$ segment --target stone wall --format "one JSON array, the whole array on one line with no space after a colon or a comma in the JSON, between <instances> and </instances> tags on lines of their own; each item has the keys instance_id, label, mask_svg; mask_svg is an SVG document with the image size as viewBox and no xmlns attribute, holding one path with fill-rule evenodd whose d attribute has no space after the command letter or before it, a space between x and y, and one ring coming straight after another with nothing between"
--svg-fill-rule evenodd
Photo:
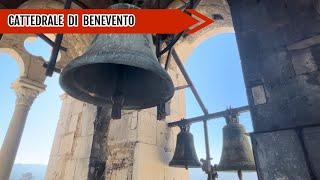
<instances>
[{"instance_id":1,"label":"stone wall","mask_svg":"<svg viewBox=\"0 0 320 180\"><path fill-rule=\"evenodd\" d=\"M229 0L231 11L239 49L255 133L252 136L253 147L259 179L264 180L277 179L304 180L320 178L319 169L320 165L319 160L320 143L319 132L320 114L319 110L320 104L320 94L319 49L320 17L315 7L313 0L267 1L239 0Z\"/></svg>"},{"instance_id":2,"label":"stone wall","mask_svg":"<svg viewBox=\"0 0 320 180\"><path fill-rule=\"evenodd\" d=\"M96 112L96 107L92 105L81 102L67 95L62 95L61 98L63 102L61 109L60 116L55 134L54 143L53 143L48 166L46 175L46 179L50 179L51 180L55 179L59 180L64 179L87 179L90 152L92 144L94 126L93 121L95 120Z\"/></svg>"}]
</instances>

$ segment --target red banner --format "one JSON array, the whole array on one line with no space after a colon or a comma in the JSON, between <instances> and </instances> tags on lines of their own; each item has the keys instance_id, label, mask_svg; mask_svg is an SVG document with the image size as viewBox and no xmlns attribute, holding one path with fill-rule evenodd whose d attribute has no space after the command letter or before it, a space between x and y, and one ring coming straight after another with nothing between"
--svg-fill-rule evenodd
<instances>
[{"instance_id":1,"label":"red banner","mask_svg":"<svg viewBox=\"0 0 320 180\"><path fill-rule=\"evenodd\" d=\"M187 10L187 13L177 9L109 9L105 10L99 9L81 10L77 9L63 10L45 9L47 10L23 9L0 9L0 33L84 33L144 33L167 34L175 34L184 31L188 33L193 33L213 23L213 20L201 14L194 10Z\"/></svg>"}]
</instances>

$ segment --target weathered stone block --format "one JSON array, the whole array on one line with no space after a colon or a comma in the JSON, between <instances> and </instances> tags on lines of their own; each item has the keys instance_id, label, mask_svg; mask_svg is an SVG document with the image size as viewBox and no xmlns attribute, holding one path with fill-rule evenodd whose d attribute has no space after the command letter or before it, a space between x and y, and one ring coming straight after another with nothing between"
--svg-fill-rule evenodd
<instances>
[{"instance_id":1,"label":"weathered stone block","mask_svg":"<svg viewBox=\"0 0 320 180\"><path fill-rule=\"evenodd\" d=\"M175 150L176 142L177 138L177 134L180 132L180 128L178 127L171 127L173 128L169 128L167 134L168 132L168 139L164 148L165 152L169 152L173 153Z\"/></svg>"},{"instance_id":2,"label":"weathered stone block","mask_svg":"<svg viewBox=\"0 0 320 180\"><path fill-rule=\"evenodd\" d=\"M81 101L77 100L73 98L72 97L72 101L70 105L72 109L71 114L72 115L76 115L82 112L83 110L84 105L85 103Z\"/></svg>"},{"instance_id":3,"label":"weathered stone block","mask_svg":"<svg viewBox=\"0 0 320 180\"><path fill-rule=\"evenodd\" d=\"M318 68L315 61L314 60L311 52L310 49L304 49L302 50L293 51L292 54L292 63L296 74L299 75L307 73L310 73L315 71L319 69Z\"/></svg>"},{"instance_id":4,"label":"weathered stone block","mask_svg":"<svg viewBox=\"0 0 320 180\"><path fill-rule=\"evenodd\" d=\"M164 150L152 145L142 143L138 143L136 147L134 158L133 176L133 180L149 179L156 180L163 180L165 177L165 165L165 155ZM156 174L157 176L154 175Z\"/></svg>"},{"instance_id":5,"label":"weathered stone block","mask_svg":"<svg viewBox=\"0 0 320 180\"><path fill-rule=\"evenodd\" d=\"M134 156L136 143L134 142L130 142L132 143L121 143L110 145L108 147L108 157L106 167L106 179L111 180L116 180L117 178L118 173L124 173L126 170L128 179L131 179L132 169L134 161Z\"/></svg>"},{"instance_id":6,"label":"weathered stone block","mask_svg":"<svg viewBox=\"0 0 320 180\"><path fill-rule=\"evenodd\" d=\"M84 109L83 107L82 117L80 121L81 121L81 136L84 136L93 135L94 131L94 122L96 115L97 111L97 107L93 105L89 104L85 104Z\"/></svg>"},{"instance_id":7,"label":"weathered stone block","mask_svg":"<svg viewBox=\"0 0 320 180\"><path fill-rule=\"evenodd\" d=\"M124 142L128 141L129 132L130 128L130 123L131 123L128 118L128 115L122 115L122 119L120 120L111 120L109 127L108 140L108 144L118 143L120 142Z\"/></svg>"},{"instance_id":8,"label":"weathered stone block","mask_svg":"<svg viewBox=\"0 0 320 180\"><path fill-rule=\"evenodd\" d=\"M318 79L320 72L317 71L309 75L303 74L289 80L284 83L273 86L264 84L264 89L267 94L268 99L266 104L259 106L252 106L251 110L251 114L253 119L253 124L255 131L259 131L272 130L284 128L293 127L310 124L315 124L319 123L319 111L317 110L320 104L320 87ZM252 100L251 104L254 104L254 101Z\"/></svg>"},{"instance_id":9,"label":"weathered stone block","mask_svg":"<svg viewBox=\"0 0 320 180\"><path fill-rule=\"evenodd\" d=\"M87 177L89 169L88 170L89 166L89 158L84 158L86 159L77 159L76 164L76 168L75 172L74 179L79 180L87 180Z\"/></svg>"},{"instance_id":10,"label":"weathered stone block","mask_svg":"<svg viewBox=\"0 0 320 180\"><path fill-rule=\"evenodd\" d=\"M72 159L71 159L67 160L65 167L64 176L64 178L62 179L67 180L74 180L74 176L76 167L76 161Z\"/></svg>"},{"instance_id":11,"label":"weathered stone block","mask_svg":"<svg viewBox=\"0 0 320 180\"><path fill-rule=\"evenodd\" d=\"M316 179L320 179L320 168L319 164L320 160L320 127L314 127L310 128L306 128L302 131L304 139L304 142L308 153L309 159L311 166L313 172L316 177Z\"/></svg>"},{"instance_id":12,"label":"weathered stone block","mask_svg":"<svg viewBox=\"0 0 320 180\"><path fill-rule=\"evenodd\" d=\"M152 109L147 109L139 111L138 114L138 124L139 122L138 129L138 141L141 142L155 145L156 143L156 134L157 123L156 112L156 108L150 108Z\"/></svg>"},{"instance_id":13,"label":"weathered stone block","mask_svg":"<svg viewBox=\"0 0 320 180\"><path fill-rule=\"evenodd\" d=\"M59 154L59 155L63 155L71 153L74 137L74 133L68 133L70 134L66 134L63 138L62 136L62 141L60 145Z\"/></svg>"},{"instance_id":14,"label":"weathered stone block","mask_svg":"<svg viewBox=\"0 0 320 180\"><path fill-rule=\"evenodd\" d=\"M169 139L170 128L168 128L167 123L164 121L157 121L157 140L156 138L157 142L156 145L160 148L165 148Z\"/></svg>"},{"instance_id":15,"label":"weathered stone block","mask_svg":"<svg viewBox=\"0 0 320 180\"><path fill-rule=\"evenodd\" d=\"M48 171L47 171L45 179L48 180L59 180L63 179L64 175L65 165L66 158L60 156L50 157L50 161L48 165Z\"/></svg>"},{"instance_id":16,"label":"weathered stone block","mask_svg":"<svg viewBox=\"0 0 320 180\"><path fill-rule=\"evenodd\" d=\"M310 180L308 170L301 145L299 142L298 136L294 130L288 130L286 131L281 131L269 133L255 134L251 134L252 143L259 179L264 180L276 180L280 179L297 180Z\"/></svg>"},{"instance_id":17,"label":"weathered stone block","mask_svg":"<svg viewBox=\"0 0 320 180\"><path fill-rule=\"evenodd\" d=\"M126 180L130 180L132 179L129 168L123 168L125 169L116 170L112 171L110 175L105 179L108 180L119 180L117 179L121 180L123 179Z\"/></svg>"},{"instance_id":18,"label":"weathered stone block","mask_svg":"<svg viewBox=\"0 0 320 180\"><path fill-rule=\"evenodd\" d=\"M81 117L81 112L80 114L74 115L73 114L69 120L69 124L68 131L67 133L71 133L76 131L78 123L79 117Z\"/></svg>"},{"instance_id":19,"label":"weathered stone block","mask_svg":"<svg viewBox=\"0 0 320 180\"><path fill-rule=\"evenodd\" d=\"M59 136L57 134L54 139L54 141L52 145L50 156L54 156L59 154L59 152L61 141L63 136Z\"/></svg>"},{"instance_id":20,"label":"weathered stone block","mask_svg":"<svg viewBox=\"0 0 320 180\"><path fill-rule=\"evenodd\" d=\"M130 123L131 121L130 126L130 130L134 130L137 129L138 125L138 112L136 111L132 113L132 117L130 119Z\"/></svg>"},{"instance_id":21,"label":"weathered stone block","mask_svg":"<svg viewBox=\"0 0 320 180\"><path fill-rule=\"evenodd\" d=\"M91 152L93 136L89 135L89 136L80 137L76 137L75 140L75 144L73 150L74 148L74 157L78 159L89 158L90 156L90 152Z\"/></svg>"},{"instance_id":22,"label":"weathered stone block","mask_svg":"<svg viewBox=\"0 0 320 180\"><path fill-rule=\"evenodd\" d=\"M255 105L263 104L267 103L267 99L266 94L264 90L264 87L261 85L257 86L256 86L252 88L251 89L254 102Z\"/></svg>"}]
</instances>

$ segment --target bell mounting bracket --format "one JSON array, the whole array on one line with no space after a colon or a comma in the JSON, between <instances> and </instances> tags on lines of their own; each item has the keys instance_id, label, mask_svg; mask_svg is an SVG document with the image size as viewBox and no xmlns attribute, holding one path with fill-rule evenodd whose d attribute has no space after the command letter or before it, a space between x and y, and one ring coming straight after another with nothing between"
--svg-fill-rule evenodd
<instances>
[{"instance_id":1,"label":"bell mounting bracket","mask_svg":"<svg viewBox=\"0 0 320 180\"><path fill-rule=\"evenodd\" d=\"M190 124L180 124L179 127L182 133L183 132L189 132L190 130Z\"/></svg>"}]
</instances>

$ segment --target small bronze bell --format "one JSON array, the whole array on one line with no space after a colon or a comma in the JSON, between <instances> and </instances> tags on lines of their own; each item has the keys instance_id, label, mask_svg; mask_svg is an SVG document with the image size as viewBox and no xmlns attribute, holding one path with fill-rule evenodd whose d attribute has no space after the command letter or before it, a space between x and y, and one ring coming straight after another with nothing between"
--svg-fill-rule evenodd
<instances>
[{"instance_id":1,"label":"small bronze bell","mask_svg":"<svg viewBox=\"0 0 320 180\"><path fill-rule=\"evenodd\" d=\"M60 83L62 87L68 94L77 99L93 104L103 106L109 104L113 106L112 116L118 118L121 114L121 109L143 109L153 107L166 102L171 99L174 93L174 88L173 83L169 75L160 65L155 53L155 49L151 34L98 34L86 52L69 63L63 70L60 77ZM127 4L117 4L110 7L114 9L134 8L135 6Z\"/></svg>"},{"instance_id":2,"label":"small bronze bell","mask_svg":"<svg viewBox=\"0 0 320 180\"><path fill-rule=\"evenodd\" d=\"M242 170L247 171L253 171L256 169L252 151L251 147L249 143L249 140L246 134L247 134L243 125L239 124L238 113L233 113L230 109L228 116L225 117L227 125L223 127L223 146L222 153L219 164L217 167L217 171L236 171L241 172Z\"/></svg>"},{"instance_id":3,"label":"small bronze bell","mask_svg":"<svg viewBox=\"0 0 320 180\"><path fill-rule=\"evenodd\" d=\"M196 168L201 167L201 163L199 161L195 150L193 136L189 131L189 125L180 127L181 131L177 136L176 148L175 149L174 155L172 160L170 161L169 166L176 167L189 168Z\"/></svg>"}]
</instances>

